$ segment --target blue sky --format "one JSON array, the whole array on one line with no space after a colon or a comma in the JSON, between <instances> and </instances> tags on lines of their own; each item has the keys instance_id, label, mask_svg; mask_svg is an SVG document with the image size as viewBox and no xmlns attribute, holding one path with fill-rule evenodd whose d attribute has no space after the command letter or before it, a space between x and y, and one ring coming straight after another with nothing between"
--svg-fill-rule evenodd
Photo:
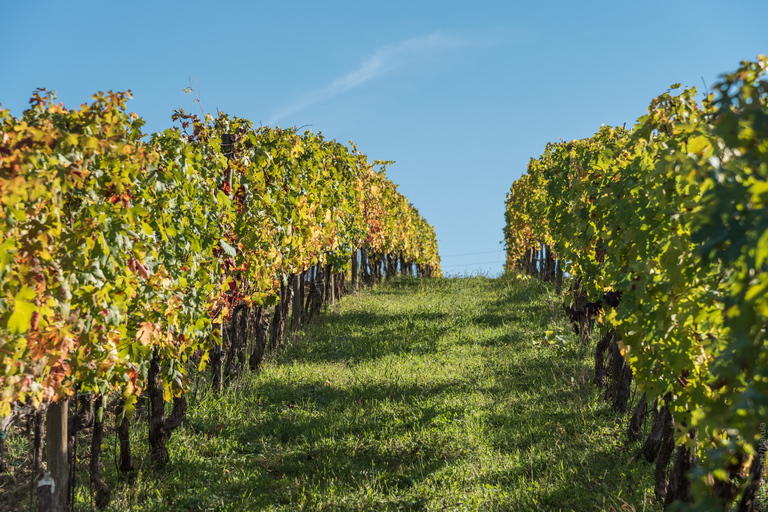
<instances>
[{"instance_id":1,"label":"blue sky","mask_svg":"<svg viewBox=\"0 0 768 512\"><path fill-rule=\"evenodd\" d=\"M353 140L370 158L396 161L387 174L436 229L446 274L500 273L503 261L501 246L505 195L513 181L523 174L529 158L539 156L547 142L588 137L604 124L631 126L645 111L650 100L676 82L704 89L743 60L768 52L768 0L690 1L453 1L240 1L216 2L136 1L3 1L0 10L4 47L0 55L0 104L20 116L35 87L54 89L64 104L75 108L97 91L132 89L134 96L128 107L146 120L149 133L168 128L174 108L200 112L183 90L191 84L198 88L205 112L221 111L259 123L284 126L304 126L340 141Z\"/></svg>"}]
</instances>

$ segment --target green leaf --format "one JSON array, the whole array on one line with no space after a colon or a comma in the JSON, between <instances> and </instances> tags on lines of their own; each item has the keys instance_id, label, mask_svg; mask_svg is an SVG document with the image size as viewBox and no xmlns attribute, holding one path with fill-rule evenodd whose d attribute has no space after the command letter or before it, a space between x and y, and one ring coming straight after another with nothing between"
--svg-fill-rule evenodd
<instances>
[{"instance_id":1,"label":"green leaf","mask_svg":"<svg viewBox=\"0 0 768 512\"><path fill-rule=\"evenodd\" d=\"M236 257L236 249L223 240L219 240L222 248L228 255L232 257Z\"/></svg>"},{"instance_id":2,"label":"green leaf","mask_svg":"<svg viewBox=\"0 0 768 512\"><path fill-rule=\"evenodd\" d=\"M12 333L20 333L25 332L30 329L32 315L35 309L35 304L29 301L36 297L35 291L31 288L24 285L17 295L14 300L14 311L8 321L8 330Z\"/></svg>"},{"instance_id":3,"label":"green leaf","mask_svg":"<svg viewBox=\"0 0 768 512\"><path fill-rule=\"evenodd\" d=\"M756 251L756 264L757 268L762 268L763 265L768 257L768 231L765 231L760 237L757 244Z\"/></svg>"},{"instance_id":4,"label":"green leaf","mask_svg":"<svg viewBox=\"0 0 768 512\"><path fill-rule=\"evenodd\" d=\"M5 269L14 259L15 248L14 245L14 238L9 238L0 245L0 271L5 271Z\"/></svg>"},{"instance_id":5,"label":"green leaf","mask_svg":"<svg viewBox=\"0 0 768 512\"><path fill-rule=\"evenodd\" d=\"M216 197L217 198L217 202L222 205L222 208L229 208L231 204L231 200L230 199L223 191L219 190Z\"/></svg>"},{"instance_id":6,"label":"green leaf","mask_svg":"<svg viewBox=\"0 0 768 512\"><path fill-rule=\"evenodd\" d=\"M137 395L131 395L123 399L124 403L122 412L117 420L119 424L125 416L126 417L131 420L135 412L135 405L137 401Z\"/></svg>"},{"instance_id":7,"label":"green leaf","mask_svg":"<svg viewBox=\"0 0 768 512\"><path fill-rule=\"evenodd\" d=\"M688 150L690 153L697 154L701 153L704 149L708 147L710 144L708 139L702 136L698 136L691 139L688 143Z\"/></svg>"}]
</instances>

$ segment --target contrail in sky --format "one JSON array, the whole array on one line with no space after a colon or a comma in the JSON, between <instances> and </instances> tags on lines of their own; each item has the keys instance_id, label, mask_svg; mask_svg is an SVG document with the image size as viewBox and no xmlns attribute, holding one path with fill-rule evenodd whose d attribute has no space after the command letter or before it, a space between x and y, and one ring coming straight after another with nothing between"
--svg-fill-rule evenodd
<instances>
[{"instance_id":1,"label":"contrail in sky","mask_svg":"<svg viewBox=\"0 0 768 512\"><path fill-rule=\"evenodd\" d=\"M290 105L276 112L267 124L272 126L277 121L313 105L355 88L398 67L417 54L430 50L463 46L466 42L439 34L432 34L425 36L406 40L399 43L382 47L361 63L357 69L335 80L326 86L306 94Z\"/></svg>"}]
</instances>

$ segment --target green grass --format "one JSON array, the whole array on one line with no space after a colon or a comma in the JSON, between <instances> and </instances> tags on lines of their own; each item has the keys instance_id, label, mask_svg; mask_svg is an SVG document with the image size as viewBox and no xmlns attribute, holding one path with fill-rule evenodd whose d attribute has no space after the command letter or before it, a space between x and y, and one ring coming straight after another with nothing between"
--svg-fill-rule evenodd
<instances>
[{"instance_id":1,"label":"green grass","mask_svg":"<svg viewBox=\"0 0 768 512\"><path fill-rule=\"evenodd\" d=\"M111 510L593 510L660 510L651 495L653 467L631 460L639 446L625 444L626 415L617 416L591 383L590 350L580 349L560 309L560 300L542 283L513 277L494 279L480 277L433 280L400 279L354 297L344 297L318 324L289 339L280 354L266 362L261 372L247 377L220 396L199 392L182 427L174 433L169 444L173 461L161 472L149 470L146 443L146 420L137 418L132 432L139 469L129 480L114 473L112 433L105 440L104 475L114 492ZM91 510L87 487L80 486L77 510Z\"/></svg>"}]
</instances>

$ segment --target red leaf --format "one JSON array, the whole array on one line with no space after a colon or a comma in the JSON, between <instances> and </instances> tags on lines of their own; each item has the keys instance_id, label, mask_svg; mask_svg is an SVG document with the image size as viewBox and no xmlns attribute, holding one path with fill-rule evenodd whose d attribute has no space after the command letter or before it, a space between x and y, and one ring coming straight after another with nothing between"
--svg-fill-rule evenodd
<instances>
[{"instance_id":1,"label":"red leaf","mask_svg":"<svg viewBox=\"0 0 768 512\"><path fill-rule=\"evenodd\" d=\"M146 279L149 279L150 275L146 267L135 258L131 258L128 262L128 267L132 272L137 274Z\"/></svg>"},{"instance_id":2,"label":"red leaf","mask_svg":"<svg viewBox=\"0 0 768 512\"><path fill-rule=\"evenodd\" d=\"M140 276L146 279L149 279L150 275L147 269L142 263L138 262L137 263L137 270Z\"/></svg>"},{"instance_id":3,"label":"red leaf","mask_svg":"<svg viewBox=\"0 0 768 512\"><path fill-rule=\"evenodd\" d=\"M34 311L31 316L31 323L30 330L35 332L38 328L39 321L40 317L40 313L38 311Z\"/></svg>"}]
</instances>

